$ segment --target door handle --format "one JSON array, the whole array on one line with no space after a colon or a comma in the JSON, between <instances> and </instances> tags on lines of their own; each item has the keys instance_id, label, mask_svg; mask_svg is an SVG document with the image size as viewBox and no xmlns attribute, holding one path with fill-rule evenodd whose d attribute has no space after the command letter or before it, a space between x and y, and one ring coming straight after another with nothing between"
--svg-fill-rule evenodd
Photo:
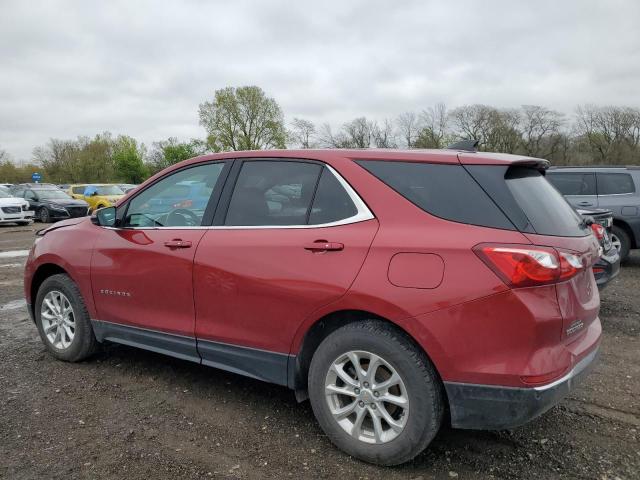
<instances>
[{"instance_id":1,"label":"door handle","mask_svg":"<svg viewBox=\"0 0 640 480\"><path fill-rule=\"evenodd\" d=\"M164 246L174 249L179 248L191 248L192 244L191 241L184 241L180 239L175 239L168 241L164 242Z\"/></svg>"},{"instance_id":2,"label":"door handle","mask_svg":"<svg viewBox=\"0 0 640 480\"><path fill-rule=\"evenodd\" d=\"M305 245L304 248L312 252L340 251L344 249L344 245L342 243L334 242L330 242L323 240L319 240L321 241L316 241Z\"/></svg>"},{"instance_id":3,"label":"door handle","mask_svg":"<svg viewBox=\"0 0 640 480\"><path fill-rule=\"evenodd\" d=\"M592 202L586 201L583 201L579 202L579 205L584 206L592 206L593 204Z\"/></svg>"}]
</instances>

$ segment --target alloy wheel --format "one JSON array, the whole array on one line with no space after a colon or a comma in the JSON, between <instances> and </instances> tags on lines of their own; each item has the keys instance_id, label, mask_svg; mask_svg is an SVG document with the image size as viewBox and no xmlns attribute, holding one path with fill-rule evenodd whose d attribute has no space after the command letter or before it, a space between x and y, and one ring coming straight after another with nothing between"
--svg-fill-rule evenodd
<instances>
[{"instance_id":1,"label":"alloy wheel","mask_svg":"<svg viewBox=\"0 0 640 480\"><path fill-rule=\"evenodd\" d=\"M69 347L73 341L76 329L75 316L73 307L65 294L57 290L53 290L46 294L43 300L41 308L41 320L43 330L48 341L57 349L65 349Z\"/></svg>"},{"instance_id":2,"label":"alloy wheel","mask_svg":"<svg viewBox=\"0 0 640 480\"><path fill-rule=\"evenodd\" d=\"M404 382L394 367L380 356L364 351L349 351L336 359L331 365L325 379L325 397L333 417L343 430L353 437L366 443L381 444L391 441L401 434L406 425L409 412L409 402L408 393Z\"/></svg>"},{"instance_id":3,"label":"alloy wheel","mask_svg":"<svg viewBox=\"0 0 640 480\"><path fill-rule=\"evenodd\" d=\"M622 247L622 243L620 239L614 234L611 234L611 242L618 252L620 252Z\"/></svg>"}]
</instances>

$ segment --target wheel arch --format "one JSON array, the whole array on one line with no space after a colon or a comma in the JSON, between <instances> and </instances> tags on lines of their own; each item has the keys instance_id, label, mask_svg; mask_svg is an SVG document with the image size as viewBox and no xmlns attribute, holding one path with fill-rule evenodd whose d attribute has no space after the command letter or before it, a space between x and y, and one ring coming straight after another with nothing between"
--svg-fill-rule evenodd
<instances>
[{"instance_id":1,"label":"wheel arch","mask_svg":"<svg viewBox=\"0 0 640 480\"><path fill-rule=\"evenodd\" d=\"M628 235L631 242L630 249L634 249L638 248L638 244L633 230L629 224L623 220L615 218L614 219L612 224L624 230Z\"/></svg>"},{"instance_id":2,"label":"wheel arch","mask_svg":"<svg viewBox=\"0 0 640 480\"><path fill-rule=\"evenodd\" d=\"M71 277L68 271L59 265L54 263L42 263L35 271L31 280L30 289L30 295L31 303L29 307L31 311L31 316L35 321L35 300L37 296L37 293L40 287L45 280L50 277L57 274L65 274Z\"/></svg>"},{"instance_id":3,"label":"wheel arch","mask_svg":"<svg viewBox=\"0 0 640 480\"><path fill-rule=\"evenodd\" d=\"M295 390L297 400L302 401L308 399L307 386L307 379L310 365L313 355L323 340L330 334L339 328L348 324L368 320L377 320L386 324L401 334L416 346L427 358L433 366L439 381L443 382L437 366L429 352L425 349L407 329L398 323L370 311L354 309L355 310L340 310L329 313L316 320L305 332L297 354L290 356L291 361L289 365L288 379L289 387ZM448 399L445 392L445 401L448 406Z\"/></svg>"}]
</instances>

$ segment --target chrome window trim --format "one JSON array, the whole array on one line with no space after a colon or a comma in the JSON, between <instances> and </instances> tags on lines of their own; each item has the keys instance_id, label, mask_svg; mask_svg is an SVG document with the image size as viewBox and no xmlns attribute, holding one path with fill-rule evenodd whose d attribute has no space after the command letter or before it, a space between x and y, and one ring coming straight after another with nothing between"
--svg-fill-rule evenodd
<instances>
[{"instance_id":1,"label":"chrome window trim","mask_svg":"<svg viewBox=\"0 0 640 480\"><path fill-rule=\"evenodd\" d=\"M322 228L352 224L374 219L375 217L365 203L357 193L351 186L334 168L327 164L323 164L335 177L347 193L356 208L357 212L355 215L336 221L322 224L306 225L271 225L249 226L228 226L224 225L218 226L170 226L148 227L103 227L105 228L119 230L123 229L132 230L253 230L276 229L299 229Z\"/></svg>"},{"instance_id":2,"label":"chrome window trim","mask_svg":"<svg viewBox=\"0 0 640 480\"><path fill-rule=\"evenodd\" d=\"M628 195L635 195L636 191L632 192L629 192L613 194L600 194L596 196L600 197L619 196Z\"/></svg>"}]
</instances>

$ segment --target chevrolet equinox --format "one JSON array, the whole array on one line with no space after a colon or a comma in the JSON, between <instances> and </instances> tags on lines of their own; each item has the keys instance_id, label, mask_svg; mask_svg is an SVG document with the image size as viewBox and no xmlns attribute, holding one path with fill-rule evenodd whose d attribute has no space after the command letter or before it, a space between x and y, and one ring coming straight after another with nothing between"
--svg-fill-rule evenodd
<instances>
[{"instance_id":1,"label":"chevrolet equinox","mask_svg":"<svg viewBox=\"0 0 640 480\"><path fill-rule=\"evenodd\" d=\"M445 420L458 429L501 429L519 426L546 411L568 393L592 366L600 343L599 298L592 269L600 247L590 228L545 178L546 160L462 150L389 151L385 150L290 150L212 154L188 160L159 172L113 206L98 210L92 217L67 219L39 232L25 267L25 293L29 310L47 350L57 359L75 362L89 357L105 340L138 347L292 388L300 401L309 398L317 420L330 440L348 454L371 463L393 465L408 461L425 449Z\"/></svg>"}]
</instances>

